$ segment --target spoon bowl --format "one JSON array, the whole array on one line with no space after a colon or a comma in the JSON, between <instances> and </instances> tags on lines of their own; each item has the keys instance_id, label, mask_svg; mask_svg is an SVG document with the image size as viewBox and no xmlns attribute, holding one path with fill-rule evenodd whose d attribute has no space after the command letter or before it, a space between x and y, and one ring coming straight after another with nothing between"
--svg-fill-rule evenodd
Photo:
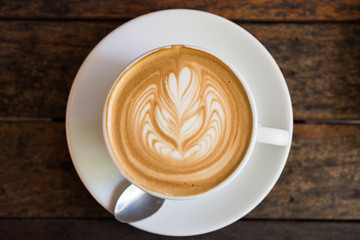
<instances>
[{"instance_id":1,"label":"spoon bowl","mask_svg":"<svg viewBox=\"0 0 360 240\"><path fill-rule=\"evenodd\" d=\"M128 223L138 221L146 218L152 215L160 209L164 202L164 199L159 198L151 195L147 193L135 186L135 185L131 184L130 186L126 188L119 198L115 206L114 211L114 215L117 220L124 223Z\"/></svg>"}]
</instances>

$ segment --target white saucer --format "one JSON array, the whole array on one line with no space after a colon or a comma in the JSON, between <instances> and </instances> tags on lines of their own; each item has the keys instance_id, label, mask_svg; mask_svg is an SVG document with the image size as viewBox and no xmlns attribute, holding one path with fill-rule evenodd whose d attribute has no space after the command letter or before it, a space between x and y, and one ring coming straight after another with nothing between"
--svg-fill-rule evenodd
<instances>
[{"instance_id":1,"label":"white saucer","mask_svg":"<svg viewBox=\"0 0 360 240\"><path fill-rule=\"evenodd\" d=\"M104 144L101 125L102 113L106 95L113 82L124 67L132 60L143 53L161 46L173 44L187 44L210 49L220 57L227 60L240 71L247 81L254 95L259 114L259 121L265 126L286 129L292 134L293 124L291 100L286 83L275 61L264 47L249 33L234 23L213 14L191 10L166 10L141 16L122 25L107 36L93 49L80 68L73 84L68 102L66 118L66 129L68 144L75 168L84 184L95 199L112 214L115 201L126 186L126 182L109 157ZM183 201L167 201L157 213L147 219L131 224L139 229L163 235L183 236L207 233L229 225L245 215L258 205L270 191L282 172L290 150L291 143L285 147L257 144L251 159L238 177L223 189L205 198Z\"/></svg>"}]
</instances>

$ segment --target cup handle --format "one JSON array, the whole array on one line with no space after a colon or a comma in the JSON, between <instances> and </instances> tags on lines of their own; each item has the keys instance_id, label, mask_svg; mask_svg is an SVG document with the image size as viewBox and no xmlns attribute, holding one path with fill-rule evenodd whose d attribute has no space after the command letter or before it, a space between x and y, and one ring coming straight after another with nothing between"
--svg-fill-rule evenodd
<instances>
[{"instance_id":1,"label":"cup handle","mask_svg":"<svg viewBox=\"0 0 360 240\"><path fill-rule=\"evenodd\" d=\"M290 139L290 135L289 131L281 129L272 128L259 126L256 139L257 142L268 144L280 146L285 146L289 144Z\"/></svg>"}]
</instances>

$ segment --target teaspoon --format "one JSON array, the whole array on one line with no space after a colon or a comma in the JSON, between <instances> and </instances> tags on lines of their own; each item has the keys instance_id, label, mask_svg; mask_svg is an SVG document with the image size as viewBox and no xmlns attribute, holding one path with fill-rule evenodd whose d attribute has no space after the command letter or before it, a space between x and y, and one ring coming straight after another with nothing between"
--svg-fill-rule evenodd
<instances>
[{"instance_id":1,"label":"teaspoon","mask_svg":"<svg viewBox=\"0 0 360 240\"><path fill-rule=\"evenodd\" d=\"M117 220L124 223L128 223L138 221L148 217L152 215L159 210L163 203L164 203L164 199L158 198L147 193L135 186L135 185L131 184L130 186L126 188L117 201L114 210L114 215Z\"/></svg>"}]
</instances>

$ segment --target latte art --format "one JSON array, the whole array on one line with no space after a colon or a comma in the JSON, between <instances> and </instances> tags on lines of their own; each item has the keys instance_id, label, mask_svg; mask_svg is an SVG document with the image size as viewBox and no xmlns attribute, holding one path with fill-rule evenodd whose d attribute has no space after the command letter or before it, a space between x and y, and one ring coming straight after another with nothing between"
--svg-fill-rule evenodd
<instances>
[{"instance_id":1,"label":"latte art","mask_svg":"<svg viewBox=\"0 0 360 240\"><path fill-rule=\"evenodd\" d=\"M193 64L183 68L178 76L171 72L168 76L161 76L161 73L154 73L153 76L157 75L161 80L157 83L152 84L142 91L140 96L133 96L135 100L128 110L131 114L129 119L135 119L134 126L135 131L133 137L139 145L143 145L143 150L148 152L149 155L155 158L164 157L170 161L177 158L180 162L188 160L195 161L200 160L207 157L223 139L227 129L225 127L227 119L230 117L230 110L226 103L227 101L225 94L207 71L197 64Z\"/></svg>"},{"instance_id":2,"label":"latte art","mask_svg":"<svg viewBox=\"0 0 360 240\"><path fill-rule=\"evenodd\" d=\"M252 131L252 116L251 107L245 91L236 75L221 61L215 57L202 51L182 46L174 46L170 48L163 48L144 57L131 66L120 76L109 97L106 114L106 129L110 147L120 167L125 175L139 185L151 191L169 196L186 196L199 194L210 190L227 179L240 164L250 143Z\"/></svg>"}]
</instances>

